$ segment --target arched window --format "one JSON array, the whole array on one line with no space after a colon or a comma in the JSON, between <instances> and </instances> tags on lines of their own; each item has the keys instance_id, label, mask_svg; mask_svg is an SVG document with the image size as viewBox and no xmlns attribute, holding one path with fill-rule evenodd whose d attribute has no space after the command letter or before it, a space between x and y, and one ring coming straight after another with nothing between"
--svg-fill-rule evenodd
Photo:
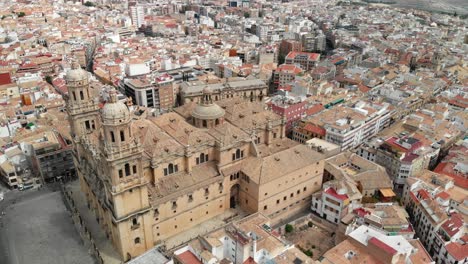
<instances>
[{"instance_id":1,"label":"arched window","mask_svg":"<svg viewBox=\"0 0 468 264\"><path fill-rule=\"evenodd\" d=\"M137 218L133 218L132 220L132 224L135 225L139 224L138 223Z\"/></svg>"},{"instance_id":2,"label":"arched window","mask_svg":"<svg viewBox=\"0 0 468 264\"><path fill-rule=\"evenodd\" d=\"M134 244L139 244L140 242L140 238L138 237L136 237L134 241L136 243Z\"/></svg>"},{"instance_id":3,"label":"arched window","mask_svg":"<svg viewBox=\"0 0 468 264\"><path fill-rule=\"evenodd\" d=\"M168 173L170 174L174 173L174 166L171 162L168 166Z\"/></svg>"},{"instance_id":4,"label":"arched window","mask_svg":"<svg viewBox=\"0 0 468 264\"><path fill-rule=\"evenodd\" d=\"M202 121L202 126L205 127L207 127L207 121L205 120Z\"/></svg>"},{"instance_id":5,"label":"arched window","mask_svg":"<svg viewBox=\"0 0 468 264\"><path fill-rule=\"evenodd\" d=\"M130 166L127 162L125 165L125 175L128 176L130 175Z\"/></svg>"},{"instance_id":6,"label":"arched window","mask_svg":"<svg viewBox=\"0 0 468 264\"><path fill-rule=\"evenodd\" d=\"M120 139L122 142L125 141L125 135L123 130L121 130L120 133Z\"/></svg>"},{"instance_id":7,"label":"arched window","mask_svg":"<svg viewBox=\"0 0 468 264\"><path fill-rule=\"evenodd\" d=\"M200 156L200 163L204 163L205 161L205 157L204 153L201 153Z\"/></svg>"},{"instance_id":8,"label":"arched window","mask_svg":"<svg viewBox=\"0 0 468 264\"><path fill-rule=\"evenodd\" d=\"M112 142L115 142L115 136L113 132L114 131L110 131L111 139Z\"/></svg>"},{"instance_id":9,"label":"arched window","mask_svg":"<svg viewBox=\"0 0 468 264\"><path fill-rule=\"evenodd\" d=\"M216 119L215 121L215 125L219 125L220 122L219 119Z\"/></svg>"}]
</instances>

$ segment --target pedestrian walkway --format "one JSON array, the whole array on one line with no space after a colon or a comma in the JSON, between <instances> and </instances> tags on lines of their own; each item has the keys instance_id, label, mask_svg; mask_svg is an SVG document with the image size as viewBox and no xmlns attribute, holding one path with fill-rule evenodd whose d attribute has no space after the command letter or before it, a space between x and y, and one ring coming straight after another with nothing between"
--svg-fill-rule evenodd
<instances>
[{"instance_id":1,"label":"pedestrian walkway","mask_svg":"<svg viewBox=\"0 0 468 264\"><path fill-rule=\"evenodd\" d=\"M74 181L67 185L66 189L71 192L71 196L75 203L75 206L84 222L84 224L91 234L91 236L94 241L102 259L105 264L118 264L123 263L114 247L99 224L96 220L94 212L89 209L86 203L86 199L84 195L80 190L79 181Z\"/></svg>"}]
</instances>

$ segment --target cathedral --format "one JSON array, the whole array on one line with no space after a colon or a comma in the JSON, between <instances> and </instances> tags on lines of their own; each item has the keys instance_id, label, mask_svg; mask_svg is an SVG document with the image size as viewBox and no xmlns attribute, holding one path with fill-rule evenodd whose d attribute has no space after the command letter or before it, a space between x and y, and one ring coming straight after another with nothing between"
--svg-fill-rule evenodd
<instances>
[{"instance_id":1,"label":"cathedral","mask_svg":"<svg viewBox=\"0 0 468 264\"><path fill-rule=\"evenodd\" d=\"M123 103L117 100L115 92L110 92L109 98L103 107L90 86L87 73L75 62L65 76L68 89L67 106L74 147L74 159L82 191L85 195L89 206L95 213L99 223L125 262L141 254L169 238L188 230L230 210L241 210L247 214L259 212L278 222L297 212L310 208L312 194L321 188L324 163L322 155L285 137L286 120L264 108L263 103L234 98L212 102L212 93L208 87L200 91L200 101L188 103L169 113L155 117L140 111L132 111Z\"/></svg>"}]
</instances>

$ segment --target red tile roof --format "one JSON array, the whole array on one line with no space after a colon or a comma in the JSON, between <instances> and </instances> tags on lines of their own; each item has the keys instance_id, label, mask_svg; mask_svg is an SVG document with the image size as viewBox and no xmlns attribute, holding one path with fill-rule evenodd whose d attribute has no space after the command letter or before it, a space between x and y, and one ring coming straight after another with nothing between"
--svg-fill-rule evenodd
<instances>
[{"instance_id":1,"label":"red tile roof","mask_svg":"<svg viewBox=\"0 0 468 264\"><path fill-rule=\"evenodd\" d=\"M435 196L440 198L441 198L441 199L446 201L447 200L450 198L450 194L446 193L448 192L443 191L439 193Z\"/></svg>"},{"instance_id":2,"label":"red tile roof","mask_svg":"<svg viewBox=\"0 0 468 264\"><path fill-rule=\"evenodd\" d=\"M370 243L385 251L386 252L391 255L394 255L398 252L394 248L388 245L382 241L375 237L371 237L373 238L369 239L369 243Z\"/></svg>"},{"instance_id":3,"label":"red tile roof","mask_svg":"<svg viewBox=\"0 0 468 264\"><path fill-rule=\"evenodd\" d=\"M359 216L360 217L364 217L366 215L370 214L370 212L362 208L358 208L353 211L353 212Z\"/></svg>"},{"instance_id":4,"label":"red tile roof","mask_svg":"<svg viewBox=\"0 0 468 264\"><path fill-rule=\"evenodd\" d=\"M315 61L319 59L320 55L321 54L316 53L300 52L295 51L290 51L286 57L286 59L294 59L299 55L307 55L309 60L311 60Z\"/></svg>"},{"instance_id":5,"label":"red tile roof","mask_svg":"<svg viewBox=\"0 0 468 264\"><path fill-rule=\"evenodd\" d=\"M420 200L426 200L431 198L430 194L424 189L422 189L418 191L418 193L421 198Z\"/></svg>"},{"instance_id":6,"label":"red tile roof","mask_svg":"<svg viewBox=\"0 0 468 264\"><path fill-rule=\"evenodd\" d=\"M187 250L187 251L184 252L178 255L177 254L177 258L181 263L186 264L202 264L202 262L196 258L196 256L191 252Z\"/></svg>"},{"instance_id":7,"label":"red tile roof","mask_svg":"<svg viewBox=\"0 0 468 264\"><path fill-rule=\"evenodd\" d=\"M250 257L244 261L243 264L257 264L252 257Z\"/></svg>"},{"instance_id":8,"label":"red tile roof","mask_svg":"<svg viewBox=\"0 0 468 264\"><path fill-rule=\"evenodd\" d=\"M456 259L456 260L461 261L467 258L468 256L468 244L464 244L464 245L457 243L453 242L446 245L446 248L449 254Z\"/></svg>"},{"instance_id":9,"label":"red tile roof","mask_svg":"<svg viewBox=\"0 0 468 264\"><path fill-rule=\"evenodd\" d=\"M6 73L0 73L0 85L11 84L12 82L11 77L9 72L4 72Z\"/></svg>"},{"instance_id":10,"label":"red tile roof","mask_svg":"<svg viewBox=\"0 0 468 264\"><path fill-rule=\"evenodd\" d=\"M455 172L454 168L456 164L451 162L441 162L434 170L434 172L441 174L446 175L452 178L453 178L455 185L456 185L463 188L468 188L468 179L462 174Z\"/></svg>"},{"instance_id":11,"label":"red tile roof","mask_svg":"<svg viewBox=\"0 0 468 264\"><path fill-rule=\"evenodd\" d=\"M452 237L459 232L462 227L464 223L463 219L461 215L457 213L455 213L451 215L450 219L449 219L443 223L441 227L449 237Z\"/></svg>"},{"instance_id":12,"label":"red tile roof","mask_svg":"<svg viewBox=\"0 0 468 264\"><path fill-rule=\"evenodd\" d=\"M313 115L320 112L325 109L322 104L317 104L313 106L308 109L307 110L306 112L307 116L312 115Z\"/></svg>"},{"instance_id":13,"label":"red tile roof","mask_svg":"<svg viewBox=\"0 0 468 264\"><path fill-rule=\"evenodd\" d=\"M337 193L334 188L329 188L325 190L325 194L326 193L338 199L343 201L349 198L348 197L346 194L344 194L342 195Z\"/></svg>"},{"instance_id":14,"label":"red tile roof","mask_svg":"<svg viewBox=\"0 0 468 264\"><path fill-rule=\"evenodd\" d=\"M326 135L326 130L320 127L310 123L307 123L304 127L303 129L309 132L313 133L317 135L324 136Z\"/></svg>"}]
</instances>

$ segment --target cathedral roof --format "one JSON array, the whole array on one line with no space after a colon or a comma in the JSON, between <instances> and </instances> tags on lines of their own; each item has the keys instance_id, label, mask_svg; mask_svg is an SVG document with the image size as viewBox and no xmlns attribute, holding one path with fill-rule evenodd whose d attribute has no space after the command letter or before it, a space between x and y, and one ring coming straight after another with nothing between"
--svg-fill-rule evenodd
<instances>
[{"instance_id":1,"label":"cathedral roof","mask_svg":"<svg viewBox=\"0 0 468 264\"><path fill-rule=\"evenodd\" d=\"M80 65L76 62L73 62L71 68L72 69L68 71L65 78L67 82L70 81L79 81L84 80L88 78L88 74L85 70L81 69Z\"/></svg>"},{"instance_id":2,"label":"cathedral roof","mask_svg":"<svg viewBox=\"0 0 468 264\"><path fill-rule=\"evenodd\" d=\"M127 121L130 119L130 112L127 106L122 102L117 100L115 94L111 92L109 102L106 103L102 109L101 115L104 123L118 123L122 122Z\"/></svg>"}]
</instances>

